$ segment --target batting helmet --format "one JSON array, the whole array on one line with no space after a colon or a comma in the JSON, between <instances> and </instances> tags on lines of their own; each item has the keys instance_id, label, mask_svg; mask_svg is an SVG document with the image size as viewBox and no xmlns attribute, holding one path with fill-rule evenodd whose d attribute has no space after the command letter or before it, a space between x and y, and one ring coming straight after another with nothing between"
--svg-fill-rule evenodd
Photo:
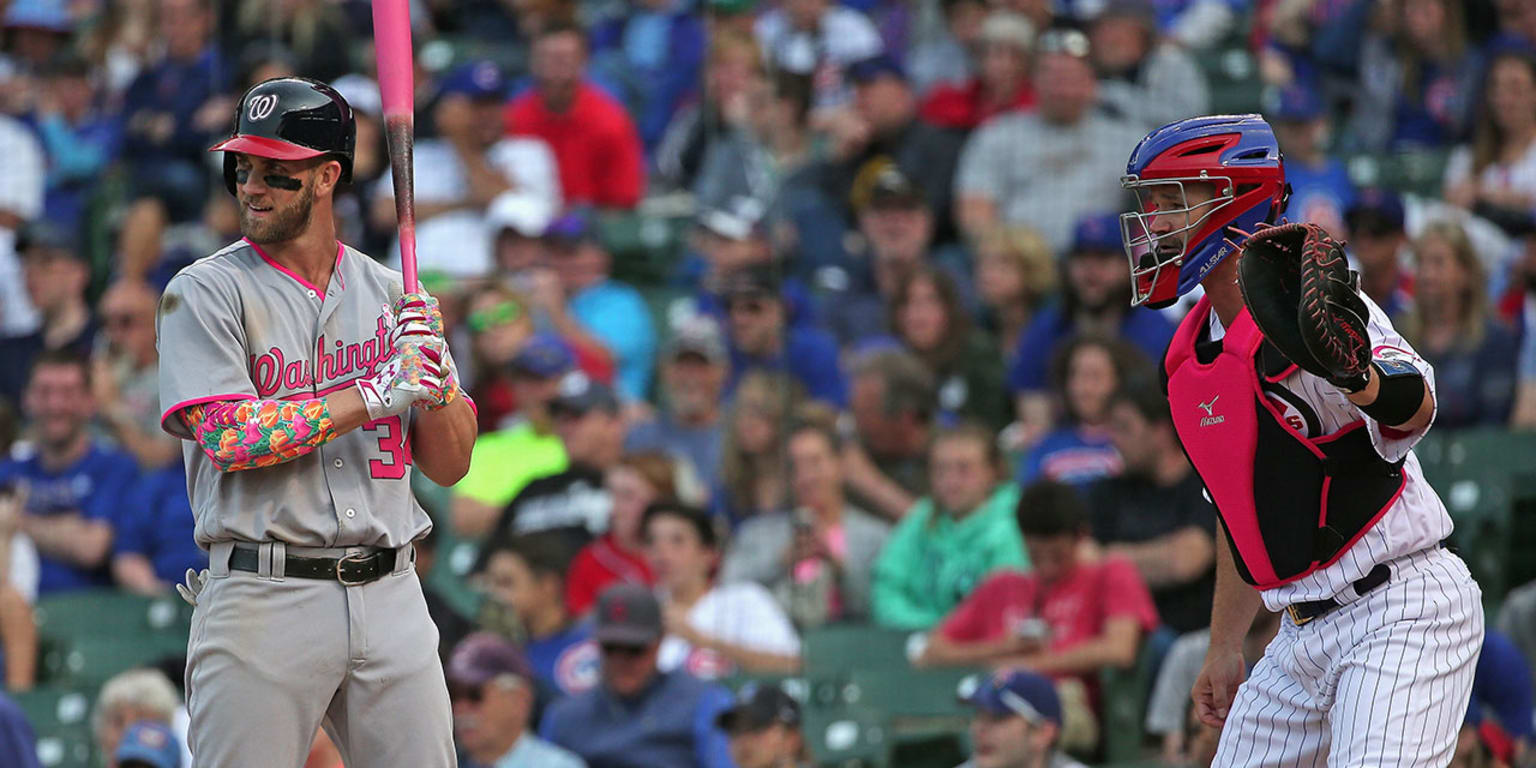
<instances>
[{"instance_id":1,"label":"batting helmet","mask_svg":"<svg viewBox=\"0 0 1536 768\"><path fill-rule=\"evenodd\" d=\"M234 134L208 150L224 152L224 180L230 192L235 193L235 152L281 160L296 160L331 155L342 165L341 181L346 182L351 179L355 139L355 123L351 108L339 93L324 83L300 77L287 77L267 80L252 87L243 95L237 107Z\"/></svg>"},{"instance_id":2,"label":"batting helmet","mask_svg":"<svg viewBox=\"0 0 1536 768\"><path fill-rule=\"evenodd\" d=\"M1228 228L1252 232L1259 223L1273 223L1283 212L1289 194L1280 149L1270 125L1258 114L1195 117L1171 123L1149 134L1133 149L1122 184L1138 196L1138 210L1121 215L1122 235L1133 278L1133 305L1168 306L1196 285L1233 250L1226 240L1240 241L1242 237ZM1190 206L1185 195L1185 184L1204 183L1216 187L1213 199ZM1153 234L1152 217L1184 215L1183 224L1169 232ZM1186 202L1157 211L1149 193L1159 188ZM1174 237L1183 242L1178 250L1160 241Z\"/></svg>"}]
</instances>

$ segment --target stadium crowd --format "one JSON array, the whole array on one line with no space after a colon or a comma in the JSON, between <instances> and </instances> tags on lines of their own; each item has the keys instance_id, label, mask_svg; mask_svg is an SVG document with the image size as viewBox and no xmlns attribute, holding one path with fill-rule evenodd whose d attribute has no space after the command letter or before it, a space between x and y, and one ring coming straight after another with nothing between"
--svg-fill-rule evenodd
<instances>
[{"instance_id":1,"label":"stadium crowd","mask_svg":"<svg viewBox=\"0 0 1536 768\"><path fill-rule=\"evenodd\" d=\"M421 0L412 4L417 56L416 235L424 286L440 299L481 430L469 474L429 509L439 530L477 548L466 577L485 599L476 616L434 599L463 766L793 766L806 759L799 702L774 685L748 686L735 699L720 681L798 672L803 633L829 624L864 623L921 634L911 662L1002 669L969 692L974 768L1064 765L1101 755L1104 669L1133 667L1149 647L1162 662L1144 728L1169 765L1208 762L1215 738L1185 711L1204 649L1214 577L1215 515L1175 436L1155 368L1183 309L1133 309L1118 213L1130 209L1119 182L1134 143L1161 123L1218 109L1263 113L1285 151L1292 220L1316 221L1347 241L1364 289L1436 368L1439 431L1536 428L1536 1L1487 0ZM6 690L27 691L39 677L32 604L51 595L98 588L156 596L201 566L178 441L160 431L155 326L159 291L178 269L241 236L210 146L227 133L238 94L264 79L298 74L334 84L358 117L354 179L335 207L344 241L391 265L399 261L367 2L344 0L0 0L0 450L0 645ZM1536 765L1530 665L1536 662L1536 583L1513 591L1489 631L1457 766ZM106 765L178 767L179 678L134 669L103 688L93 724ZM1345 158L1444 157L1431 191L1368 182ZM0 765L32 766L30 729L0 693ZM1252 87L1217 92L1207 60L1238 50L1253 63ZM1252 661L1279 623L1264 614L1249 633ZM340 764L320 734L311 766Z\"/></svg>"}]
</instances>

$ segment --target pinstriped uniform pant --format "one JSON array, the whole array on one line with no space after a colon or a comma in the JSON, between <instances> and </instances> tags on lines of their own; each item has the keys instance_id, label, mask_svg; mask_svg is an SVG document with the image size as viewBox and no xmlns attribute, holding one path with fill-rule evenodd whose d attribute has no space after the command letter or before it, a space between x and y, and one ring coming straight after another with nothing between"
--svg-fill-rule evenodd
<instances>
[{"instance_id":1,"label":"pinstriped uniform pant","mask_svg":"<svg viewBox=\"0 0 1536 768\"><path fill-rule=\"evenodd\" d=\"M1238 692L1224 727L1213 767L1378 768L1382 766L1444 766L1450 762L1467 705L1485 627L1480 590L1459 557L1436 547L1390 561L1392 576L1387 583L1357 598L1350 590L1338 598L1354 600L1299 628L1285 615L1279 632Z\"/></svg>"}]
</instances>

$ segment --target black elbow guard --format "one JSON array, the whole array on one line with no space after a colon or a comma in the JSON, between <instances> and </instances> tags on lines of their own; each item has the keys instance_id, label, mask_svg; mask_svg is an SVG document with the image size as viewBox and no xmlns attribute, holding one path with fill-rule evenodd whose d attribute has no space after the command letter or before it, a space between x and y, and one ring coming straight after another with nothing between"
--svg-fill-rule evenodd
<instances>
[{"instance_id":1,"label":"black elbow guard","mask_svg":"<svg viewBox=\"0 0 1536 768\"><path fill-rule=\"evenodd\" d=\"M1361 411L1380 424L1391 427L1406 423L1417 414L1425 395L1425 379L1418 369L1406 361L1383 359L1372 360L1372 366L1376 369L1379 379L1378 395L1370 405L1360 407Z\"/></svg>"}]
</instances>

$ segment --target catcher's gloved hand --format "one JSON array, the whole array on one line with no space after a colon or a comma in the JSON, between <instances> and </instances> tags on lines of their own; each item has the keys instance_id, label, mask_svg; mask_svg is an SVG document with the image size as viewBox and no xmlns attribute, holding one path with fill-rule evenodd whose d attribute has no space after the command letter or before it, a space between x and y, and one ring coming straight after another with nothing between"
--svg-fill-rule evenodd
<instances>
[{"instance_id":1,"label":"catcher's gloved hand","mask_svg":"<svg viewBox=\"0 0 1536 768\"><path fill-rule=\"evenodd\" d=\"M363 399L370 421L403 414L417 401L435 402L443 397L444 382L447 378L445 356L433 346L405 341L399 348L394 349L388 358L380 363L372 376L357 378L355 385Z\"/></svg>"},{"instance_id":2,"label":"catcher's gloved hand","mask_svg":"<svg viewBox=\"0 0 1536 768\"><path fill-rule=\"evenodd\" d=\"M1368 385L1371 347L1368 333L1368 309L1358 293L1358 275L1347 268L1343 245L1314 223L1293 223L1262 229L1244 242L1238 268L1239 286L1251 316L1268 340L1295 364L1347 392L1356 392Z\"/></svg>"}]
</instances>

